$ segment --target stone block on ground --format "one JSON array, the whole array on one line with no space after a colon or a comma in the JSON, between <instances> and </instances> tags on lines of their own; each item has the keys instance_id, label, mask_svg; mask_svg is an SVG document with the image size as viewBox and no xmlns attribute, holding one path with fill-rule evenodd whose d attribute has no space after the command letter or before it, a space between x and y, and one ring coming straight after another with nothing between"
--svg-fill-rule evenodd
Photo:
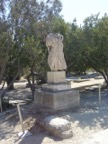
<instances>
[{"instance_id":1,"label":"stone block on ground","mask_svg":"<svg viewBox=\"0 0 108 144\"><path fill-rule=\"evenodd\" d=\"M32 136L32 133L30 131L26 130L23 132L19 132L18 135L20 138L24 138L30 136Z\"/></svg>"},{"instance_id":2,"label":"stone block on ground","mask_svg":"<svg viewBox=\"0 0 108 144\"><path fill-rule=\"evenodd\" d=\"M71 128L71 124L68 120L61 118L59 118L55 116L48 116L50 117L46 117L41 123L41 124L44 128L44 129L48 131L53 135L58 137L64 139L72 137L73 134Z\"/></svg>"}]
</instances>

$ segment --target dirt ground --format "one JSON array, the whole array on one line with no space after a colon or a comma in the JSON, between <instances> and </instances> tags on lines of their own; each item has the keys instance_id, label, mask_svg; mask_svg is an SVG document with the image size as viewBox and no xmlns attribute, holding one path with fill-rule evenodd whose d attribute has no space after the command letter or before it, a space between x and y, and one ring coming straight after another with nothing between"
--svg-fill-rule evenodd
<instances>
[{"instance_id":1,"label":"dirt ground","mask_svg":"<svg viewBox=\"0 0 108 144\"><path fill-rule=\"evenodd\" d=\"M95 134L103 130L107 130L108 128L108 90L106 89L102 90L101 92L102 96L102 100L101 105L99 105L98 100L98 89L94 89L96 90L88 90L80 93L80 108L74 111L70 109L66 111L62 111L55 113L50 113L40 112L38 108L37 110L33 103L30 103L26 105L22 105L21 108L22 114L24 121L24 125L25 129L28 129L32 134L32 136L27 137L23 139L18 137L18 133L21 131L21 127L18 116L16 106L6 113L2 114L0 114L0 144L14 144L12 143L19 144L84 144L92 144L90 143L84 143L85 140L90 138L91 137ZM67 114L70 118L71 126L73 133L73 137L68 139L62 140L53 136L44 130L39 124L39 120L46 116L50 116L48 115L54 115L56 116L65 118ZM26 95L28 93L28 89L23 89L19 91L17 89L17 94L21 95L22 93ZM15 95L16 91L10 95ZM108 142L108 137L107 139L107 144Z\"/></svg>"}]
</instances>

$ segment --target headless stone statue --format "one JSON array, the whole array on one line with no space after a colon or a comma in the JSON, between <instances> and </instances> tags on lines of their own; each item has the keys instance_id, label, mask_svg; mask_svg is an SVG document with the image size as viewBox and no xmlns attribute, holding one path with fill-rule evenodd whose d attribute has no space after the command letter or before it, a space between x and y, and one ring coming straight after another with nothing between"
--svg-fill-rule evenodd
<instances>
[{"instance_id":1,"label":"headless stone statue","mask_svg":"<svg viewBox=\"0 0 108 144\"><path fill-rule=\"evenodd\" d=\"M64 58L63 47L63 42L62 44L63 38L64 37L60 34L56 34L50 33L46 38L46 47L47 45L49 55L48 56L48 63L51 70L52 71L65 70L67 67L66 62Z\"/></svg>"}]
</instances>

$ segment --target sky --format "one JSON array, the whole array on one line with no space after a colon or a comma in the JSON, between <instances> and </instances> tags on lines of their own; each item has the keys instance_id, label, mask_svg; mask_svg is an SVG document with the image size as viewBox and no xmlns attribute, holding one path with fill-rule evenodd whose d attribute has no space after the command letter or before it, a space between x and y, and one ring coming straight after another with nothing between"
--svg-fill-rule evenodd
<instances>
[{"instance_id":1,"label":"sky","mask_svg":"<svg viewBox=\"0 0 108 144\"><path fill-rule=\"evenodd\" d=\"M108 15L108 0L61 0L63 6L61 14L62 14L64 19L65 19L66 22L72 22L75 17L77 21L77 23L78 25L83 24L83 20L87 17L92 15L90 14L96 14L100 12L100 17L102 17L106 12Z\"/></svg>"}]
</instances>

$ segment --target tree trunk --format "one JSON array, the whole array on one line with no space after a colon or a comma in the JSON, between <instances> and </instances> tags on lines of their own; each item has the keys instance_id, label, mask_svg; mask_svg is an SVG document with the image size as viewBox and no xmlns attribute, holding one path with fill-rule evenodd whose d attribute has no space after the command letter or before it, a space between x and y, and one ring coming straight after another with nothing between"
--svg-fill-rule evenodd
<instances>
[{"instance_id":1,"label":"tree trunk","mask_svg":"<svg viewBox=\"0 0 108 144\"><path fill-rule=\"evenodd\" d=\"M34 73L33 70L31 74L32 76L32 95L34 100L35 88L35 84L34 80L35 82L34 77Z\"/></svg>"},{"instance_id":2,"label":"tree trunk","mask_svg":"<svg viewBox=\"0 0 108 144\"><path fill-rule=\"evenodd\" d=\"M34 98L35 90L34 77L35 76L33 71L31 71L31 73L26 77L30 88L31 90L33 100ZM30 77L32 77L31 81L30 78Z\"/></svg>"},{"instance_id":3,"label":"tree trunk","mask_svg":"<svg viewBox=\"0 0 108 144\"><path fill-rule=\"evenodd\" d=\"M6 79L7 84L7 88L10 84L12 85L8 88L9 91L14 90L14 84L12 83L13 84L10 83L14 80L13 79L12 77L8 77L10 78Z\"/></svg>"},{"instance_id":4,"label":"tree trunk","mask_svg":"<svg viewBox=\"0 0 108 144\"><path fill-rule=\"evenodd\" d=\"M106 83L106 87L108 88L108 76L105 72L104 70L104 72L96 69L94 67L94 70L100 73L103 77Z\"/></svg>"}]
</instances>

